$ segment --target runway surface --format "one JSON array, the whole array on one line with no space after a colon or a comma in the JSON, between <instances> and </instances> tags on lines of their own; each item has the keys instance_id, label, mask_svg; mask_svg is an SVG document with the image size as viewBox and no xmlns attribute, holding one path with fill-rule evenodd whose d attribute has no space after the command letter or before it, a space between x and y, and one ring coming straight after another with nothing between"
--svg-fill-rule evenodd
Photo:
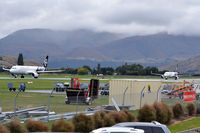
<instances>
[{"instance_id":1,"label":"runway surface","mask_svg":"<svg viewBox=\"0 0 200 133\"><path fill-rule=\"evenodd\" d=\"M193 78L189 79L187 79L181 78L177 80L171 79L166 80L164 79L111 79L114 80L130 80L145 81L154 81L169 82L183 82L184 80L187 81L196 83L200 83L200 79L194 79L196 78L192 79ZM71 80L71 78L38 78L36 79L45 80ZM0 79L16 79L20 80L21 78L6 77L0 77ZM88 78L81 78L81 80L85 80L86 81L91 79ZM26 78L24 78L21 80L25 79L29 79L34 80L34 78L30 77ZM109 79L98 79L101 80L111 80Z\"/></svg>"}]
</instances>

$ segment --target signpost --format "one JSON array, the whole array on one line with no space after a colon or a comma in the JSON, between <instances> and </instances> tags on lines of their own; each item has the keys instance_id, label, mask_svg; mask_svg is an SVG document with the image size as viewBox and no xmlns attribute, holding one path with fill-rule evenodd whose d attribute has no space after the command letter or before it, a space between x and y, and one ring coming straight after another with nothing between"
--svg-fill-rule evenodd
<instances>
[{"instance_id":1,"label":"signpost","mask_svg":"<svg viewBox=\"0 0 200 133\"><path fill-rule=\"evenodd\" d=\"M196 99L196 92L194 91L190 91L188 92L184 92L183 97L183 101L185 102L189 102L197 100Z\"/></svg>"}]
</instances>

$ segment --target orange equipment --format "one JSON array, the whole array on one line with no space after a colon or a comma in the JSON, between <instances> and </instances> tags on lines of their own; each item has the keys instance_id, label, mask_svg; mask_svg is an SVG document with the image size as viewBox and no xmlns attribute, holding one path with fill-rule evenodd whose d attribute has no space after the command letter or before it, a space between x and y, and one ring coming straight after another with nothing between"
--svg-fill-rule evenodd
<instances>
[{"instance_id":1,"label":"orange equipment","mask_svg":"<svg viewBox=\"0 0 200 133\"><path fill-rule=\"evenodd\" d=\"M166 92L166 96L168 96L169 98L176 97L180 97L178 98L183 99L183 95L185 91L192 91L194 87L192 83L190 82L188 82L184 80L182 84L179 84L172 88L171 87L171 91L167 93Z\"/></svg>"}]
</instances>

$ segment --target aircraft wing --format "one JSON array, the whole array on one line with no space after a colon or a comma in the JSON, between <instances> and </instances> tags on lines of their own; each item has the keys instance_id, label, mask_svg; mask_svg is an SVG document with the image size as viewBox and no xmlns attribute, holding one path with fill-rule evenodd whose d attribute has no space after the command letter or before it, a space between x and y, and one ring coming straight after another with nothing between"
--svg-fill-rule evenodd
<instances>
[{"instance_id":1,"label":"aircraft wing","mask_svg":"<svg viewBox=\"0 0 200 133\"><path fill-rule=\"evenodd\" d=\"M164 74L154 73L151 72L151 75L155 75L160 76Z\"/></svg>"},{"instance_id":2,"label":"aircraft wing","mask_svg":"<svg viewBox=\"0 0 200 133\"><path fill-rule=\"evenodd\" d=\"M37 73L52 73L63 72L65 70L51 70L47 71L37 71Z\"/></svg>"}]
</instances>

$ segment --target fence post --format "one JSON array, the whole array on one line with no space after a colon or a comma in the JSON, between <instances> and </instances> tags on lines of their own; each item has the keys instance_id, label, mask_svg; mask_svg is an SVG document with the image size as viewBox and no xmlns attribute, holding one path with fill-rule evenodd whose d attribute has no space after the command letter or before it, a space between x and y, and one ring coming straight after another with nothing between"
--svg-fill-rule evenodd
<instances>
[{"instance_id":1,"label":"fence post","mask_svg":"<svg viewBox=\"0 0 200 133\"><path fill-rule=\"evenodd\" d=\"M157 91L157 102L159 102L159 92L162 87L160 86L158 90Z\"/></svg>"},{"instance_id":2,"label":"fence post","mask_svg":"<svg viewBox=\"0 0 200 133\"><path fill-rule=\"evenodd\" d=\"M144 86L141 92L140 99L140 107L141 109L142 99L142 95L145 88L145 86Z\"/></svg>"},{"instance_id":3,"label":"fence post","mask_svg":"<svg viewBox=\"0 0 200 133\"><path fill-rule=\"evenodd\" d=\"M125 94L128 88L127 86L123 94L123 104L121 105L124 105L125 99Z\"/></svg>"}]
</instances>

